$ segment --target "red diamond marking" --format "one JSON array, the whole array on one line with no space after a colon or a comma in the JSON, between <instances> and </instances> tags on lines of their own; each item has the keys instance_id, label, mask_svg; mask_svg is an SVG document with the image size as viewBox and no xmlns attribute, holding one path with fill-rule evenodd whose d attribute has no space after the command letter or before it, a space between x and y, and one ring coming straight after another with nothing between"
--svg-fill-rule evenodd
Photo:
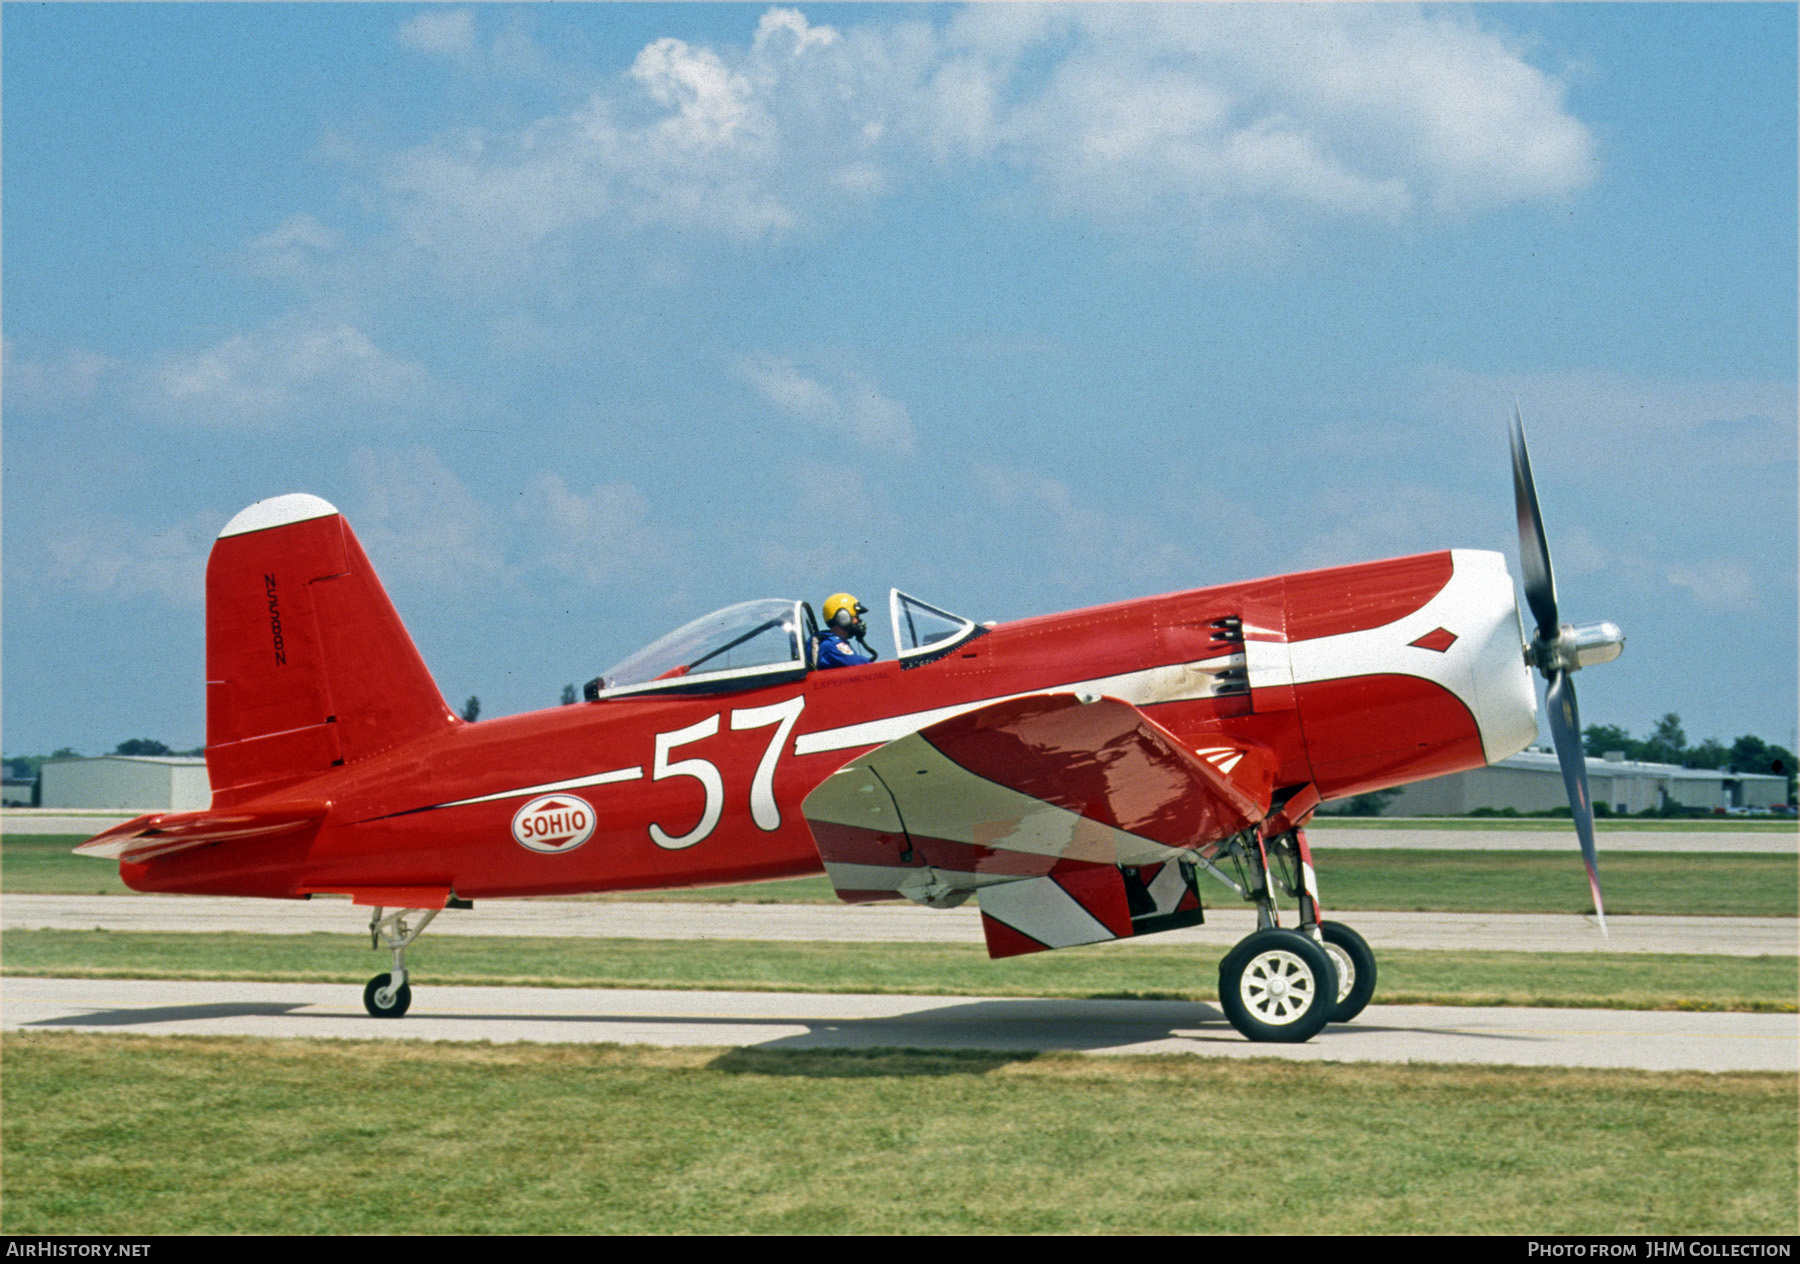
<instances>
[{"instance_id":1,"label":"red diamond marking","mask_svg":"<svg viewBox=\"0 0 1800 1264\"><path fill-rule=\"evenodd\" d=\"M1442 627L1439 627L1408 644L1412 646L1443 653L1459 638L1455 634Z\"/></svg>"}]
</instances>

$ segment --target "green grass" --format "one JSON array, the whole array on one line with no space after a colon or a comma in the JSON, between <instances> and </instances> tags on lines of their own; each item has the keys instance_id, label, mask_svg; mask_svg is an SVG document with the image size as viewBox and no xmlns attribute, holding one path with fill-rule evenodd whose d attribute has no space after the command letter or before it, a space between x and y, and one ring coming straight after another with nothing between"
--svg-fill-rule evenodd
<instances>
[{"instance_id":1,"label":"green grass","mask_svg":"<svg viewBox=\"0 0 1800 1264\"><path fill-rule=\"evenodd\" d=\"M0 893L59 894L113 894L130 892L119 878L117 862L73 854L71 849L89 836L9 834L0 839Z\"/></svg>"},{"instance_id":2,"label":"green grass","mask_svg":"<svg viewBox=\"0 0 1800 1264\"><path fill-rule=\"evenodd\" d=\"M966 1053L715 1050L230 1039L16 1032L5 1035L4 1231L17 1234L732 1233L1780 1234L1796 1231L1796 1123L1793 1076L1367 1065Z\"/></svg>"},{"instance_id":3,"label":"green grass","mask_svg":"<svg viewBox=\"0 0 1800 1264\"><path fill-rule=\"evenodd\" d=\"M408 964L417 985L456 984L907 993L934 995L1214 998L1220 948L1114 944L991 961L979 945L427 936L408 952ZM1800 963L1790 957L1387 950L1380 954L1377 1002L1794 1012L1800 989ZM5 936L5 970L9 975L337 982L356 987L388 963L359 937L329 934L261 936L90 931L15 931Z\"/></svg>"},{"instance_id":4,"label":"green grass","mask_svg":"<svg viewBox=\"0 0 1800 1264\"><path fill-rule=\"evenodd\" d=\"M1421 850L1327 852L1315 857L1325 908L1414 911L1585 913L1592 907L1584 868L1576 849L1568 852ZM1800 862L1782 854L1627 852L1601 856L1599 869L1609 914L1637 914L1795 917L1800 911Z\"/></svg>"}]
</instances>

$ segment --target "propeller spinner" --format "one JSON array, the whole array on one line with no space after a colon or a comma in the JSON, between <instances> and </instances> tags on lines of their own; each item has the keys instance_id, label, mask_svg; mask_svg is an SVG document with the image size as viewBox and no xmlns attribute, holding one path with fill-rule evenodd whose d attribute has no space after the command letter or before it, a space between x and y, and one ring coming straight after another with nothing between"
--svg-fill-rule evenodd
<instances>
[{"instance_id":1,"label":"propeller spinner","mask_svg":"<svg viewBox=\"0 0 1800 1264\"><path fill-rule=\"evenodd\" d=\"M1612 622L1578 626L1559 623L1556 588L1550 554L1535 489L1520 410L1516 402L1510 435L1522 575L1526 602L1538 626L1526 649L1527 658L1547 680L1546 702L1553 742L1559 761L1601 931L1607 933L1597 869L1593 810L1589 789L1576 694L1570 675L1583 667L1611 661L1623 651L1625 637Z\"/></svg>"}]
</instances>

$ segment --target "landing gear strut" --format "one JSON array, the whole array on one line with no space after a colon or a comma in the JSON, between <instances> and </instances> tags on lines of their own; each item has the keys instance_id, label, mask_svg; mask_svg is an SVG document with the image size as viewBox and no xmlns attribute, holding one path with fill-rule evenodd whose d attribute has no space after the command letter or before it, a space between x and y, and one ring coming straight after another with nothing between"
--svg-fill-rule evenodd
<instances>
[{"instance_id":1,"label":"landing gear strut","mask_svg":"<svg viewBox=\"0 0 1800 1264\"><path fill-rule=\"evenodd\" d=\"M1257 907L1258 930L1237 944L1220 963L1219 988L1221 1005L1235 1029L1252 1041L1304 1042L1330 1022L1346 1022L1358 1015L1371 999L1376 981L1375 959L1366 941L1349 926L1321 920L1311 856L1302 830L1295 828L1266 841L1250 830L1230 840L1219 852L1233 861L1240 879L1234 882L1209 863L1205 867ZM1298 929L1282 929L1274 893L1277 883L1298 905Z\"/></svg>"},{"instance_id":2,"label":"landing gear strut","mask_svg":"<svg viewBox=\"0 0 1800 1264\"><path fill-rule=\"evenodd\" d=\"M400 1018L410 1006L411 994L405 963L405 951L424 931L441 910L437 909L414 910L397 908L391 912L378 907L370 918L371 947L392 949L393 971L374 976L365 987L363 998L368 1013L373 1017ZM407 918L414 912L423 914L417 926L409 928Z\"/></svg>"}]
</instances>

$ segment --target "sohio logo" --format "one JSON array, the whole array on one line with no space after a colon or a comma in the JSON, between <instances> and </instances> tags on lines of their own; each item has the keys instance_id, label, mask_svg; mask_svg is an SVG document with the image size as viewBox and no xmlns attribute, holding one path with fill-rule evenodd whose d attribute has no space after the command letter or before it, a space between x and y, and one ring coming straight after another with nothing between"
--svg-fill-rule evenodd
<instances>
[{"instance_id":1,"label":"sohio logo","mask_svg":"<svg viewBox=\"0 0 1800 1264\"><path fill-rule=\"evenodd\" d=\"M589 839L594 831L596 820L595 812L587 801L573 795L548 795L532 800L519 809L512 821L512 835L520 845L540 853L561 853L571 851Z\"/></svg>"}]
</instances>

